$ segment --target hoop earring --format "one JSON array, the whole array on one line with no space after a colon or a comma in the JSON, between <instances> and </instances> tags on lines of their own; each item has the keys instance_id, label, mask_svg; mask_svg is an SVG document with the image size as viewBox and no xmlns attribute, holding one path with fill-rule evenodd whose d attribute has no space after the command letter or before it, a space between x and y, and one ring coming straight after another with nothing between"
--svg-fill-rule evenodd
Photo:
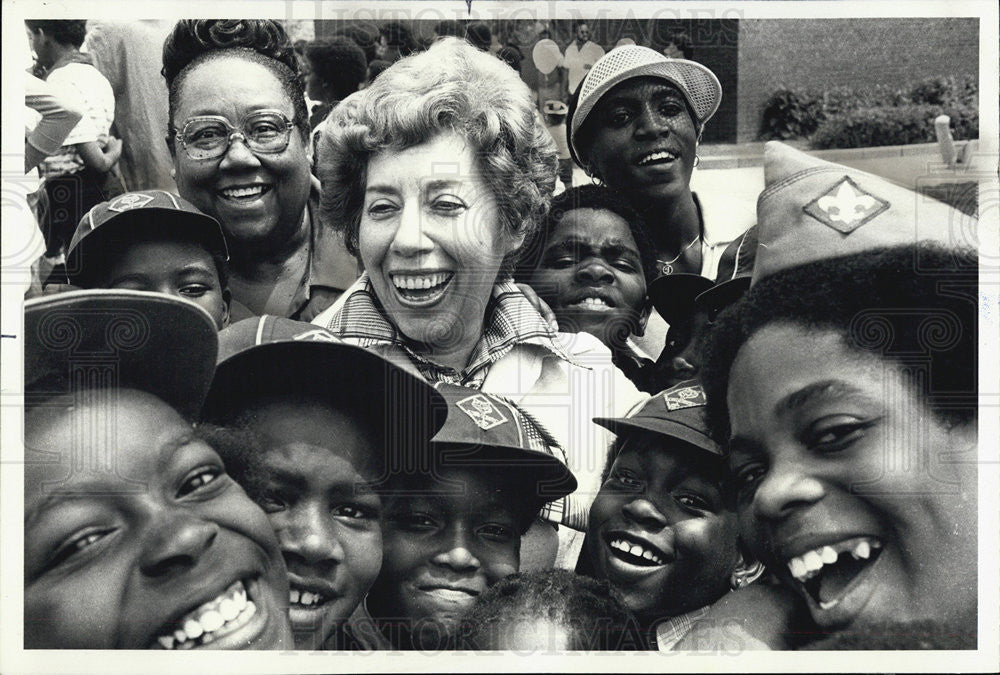
<instances>
[{"instance_id":1,"label":"hoop earring","mask_svg":"<svg viewBox=\"0 0 1000 675\"><path fill-rule=\"evenodd\" d=\"M698 167L700 163L700 156L696 154L694 159L693 166L694 167Z\"/></svg>"},{"instance_id":2,"label":"hoop earring","mask_svg":"<svg viewBox=\"0 0 1000 675\"><path fill-rule=\"evenodd\" d=\"M591 174L590 177L592 184L596 186L603 186L603 182L600 177L595 174Z\"/></svg>"},{"instance_id":3,"label":"hoop earring","mask_svg":"<svg viewBox=\"0 0 1000 675\"><path fill-rule=\"evenodd\" d=\"M755 562L754 564L748 567L739 567L731 574L730 585L732 590L738 590L747 586L761 577L765 569L763 563L759 562Z\"/></svg>"}]
</instances>

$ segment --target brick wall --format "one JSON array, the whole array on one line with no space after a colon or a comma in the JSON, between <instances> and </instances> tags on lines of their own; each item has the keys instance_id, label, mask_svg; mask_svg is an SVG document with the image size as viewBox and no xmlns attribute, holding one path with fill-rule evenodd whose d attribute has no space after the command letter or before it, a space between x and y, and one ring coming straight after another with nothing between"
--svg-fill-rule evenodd
<instances>
[{"instance_id":1,"label":"brick wall","mask_svg":"<svg viewBox=\"0 0 1000 675\"><path fill-rule=\"evenodd\" d=\"M902 86L932 76L973 75L979 72L978 19L958 18L890 18L886 19L833 19L813 20L791 19L748 19L740 22L739 39L737 138L741 142L755 140L759 131L763 108L770 95L780 87L819 89L836 86L886 84Z\"/></svg>"}]
</instances>

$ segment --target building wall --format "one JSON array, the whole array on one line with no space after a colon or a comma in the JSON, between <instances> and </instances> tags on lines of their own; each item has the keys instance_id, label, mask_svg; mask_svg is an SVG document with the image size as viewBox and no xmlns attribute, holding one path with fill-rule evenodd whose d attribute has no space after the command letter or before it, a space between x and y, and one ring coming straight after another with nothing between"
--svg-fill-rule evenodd
<instances>
[{"instance_id":1,"label":"building wall","mask_svg":"<svg viewBox=\"0 0 1000 675\"><path fill-rule=\"evenodd\" d=\"M749 19L741 21L739 31L737 141L754 141L759 131L763 109L769 96L779 88L820 90L829 87L887 84L901 87L932 76L963 76L979 73L978 19L960 18L889 18L885 19Z\"/></svg>"}]
</instances>

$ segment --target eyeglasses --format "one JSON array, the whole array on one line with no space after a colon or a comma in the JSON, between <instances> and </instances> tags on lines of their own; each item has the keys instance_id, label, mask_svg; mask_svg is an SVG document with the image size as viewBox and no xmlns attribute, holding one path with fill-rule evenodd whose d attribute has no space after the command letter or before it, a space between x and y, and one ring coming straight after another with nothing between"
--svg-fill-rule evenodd
<instances>
[{"instance_id":1,"label":"eyeglasses","mask_svg":"<svg viewBox=\"0 0 1000 675\"><path fill-rule=\"evenodd\" d=\"M226 118L218 116L201 116L188 119L176 136L191 159L198 160L214 159L223 156L228 150L234 138L239 137L253 153L272 154L283 152L289 144L291 132L294 125L284 114L276 110L262 110L247 116L241 123L239 128L232 126Z\"/></svg>"}]
</instances>

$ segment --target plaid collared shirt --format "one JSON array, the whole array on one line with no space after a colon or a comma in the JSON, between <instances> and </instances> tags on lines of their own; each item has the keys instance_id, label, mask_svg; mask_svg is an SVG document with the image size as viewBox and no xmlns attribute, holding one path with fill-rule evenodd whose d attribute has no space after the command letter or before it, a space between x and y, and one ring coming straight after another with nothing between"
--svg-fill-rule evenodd
<instances>
[{"instance_id":1,"label":"plaid collared shirt","mask_svg":"<svg viewBox=\"0 0 1000 675\"><path fill-rule=\"evenodd\" d=\"M687 613L667 619L657 624L655 628L655 637L657 651L670 651L694 626L708 611L709 605Z\"/></svg>"},{"instance_id":2,"label":"plaid collared shirt","mask_svg":"<svg viewBox=\"0 0 1000 675\"><path fill-rule=\"evenodd\" d=\"M367 348L392 344L402 349L424 377L431 382L447 382L477 389L481 388L490 368L518 344L530 344L543 347L565 361L576 363L556 340L556 335L512 281L498 282L494 287L485 314L486 320L482 336L475 346L465 369L460 371L433 363L415 349L413 344L389 321L375 293L369 276L364 272L355 285L339 311L331 318L326 327L346 341Z\"/></svg>"}]
</instances>

